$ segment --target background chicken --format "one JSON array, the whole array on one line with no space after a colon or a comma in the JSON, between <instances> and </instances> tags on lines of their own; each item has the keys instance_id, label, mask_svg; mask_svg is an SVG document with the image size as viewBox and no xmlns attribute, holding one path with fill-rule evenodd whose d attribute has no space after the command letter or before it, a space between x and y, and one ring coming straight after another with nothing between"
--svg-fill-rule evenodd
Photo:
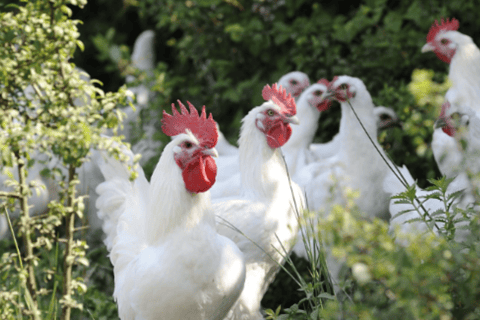
<instances>
[{"instance_id":1,"label":"background chicken","mask_svg":"<svg viewBox=\"0 0 480 320\"><path fill-rule=\"evenodd\" d=\"M448 112L452 113L459 112L465 114L472 110L480 115L480 51L473 41L472 38L457 31L459 27L459 21L455 19L441 19L441 24L436 21L432 24L427 36L427 42L422 48L422 52L433 51L439 59L449 64L449 79L452 85L447 92L445 96L446 100L442 107L440 118L445 118L448 105ZM447 125L441 129L438 128L434 131L432 143L432 149L440 171L448 177L455 177L459 172L463 171L461 161L462 156L459 145L454 140L454 132Z\"/></svg>"},{"instance_id":2,"label":"background chicken","mask_svg":"<svg viewBox=\"0 0 480 320\"><path fill-rule=\"evenodd\" d=\"M297 101L297 116L300 122L300 125L292 129L292 135L286 144L282 148L288 166L289 172L296 182L296 172L314 160L314 156L309 149L318 127L321 113L330 107L330 102L328 99L324 100L322 98L323 93L326 92L329 83L327 79L323 79L318 82L308 87L300 96Z\"/></svg>"},{"instance_id":3,"label":"background chicken","mask_svg":"<svg viewBox=\"0 0 480 320\"><path fill-rule=\"evenodd\" d=\"M374 115L374 107L371 97L361 79L348 76L335 77L331 83L328 92L324 94L324 98L329 97L340 102L342 114L335 154L327 160L314 163L304 168L301 173L305 180L305 187L310 210L317 210L326 209L327 200L330 196L330 189L333 183L332 176L338 185L334 187L337 192L347 187L359 191L359 196L356 202L360 209L371 217L388 218L388 197L382 190L383 177L389 169L372 144L372 141L379 151L384 153L376 140L377 132L376 119ZM358 120L356 114L360 120L373 141L368 138ZM343 198L338 194L334 204Z\"/></svg>"},{"instance_id":4,"label":"background chicken","mask_svg":"<svg viewBox=\"0 0 480 320\"><path fill-rule=\"evenodd\" d=\"M447 20L441 19L440 25L436 20L431 27L427 36L427 42L422 48L422 52L433 51L439 59L450 64L448 77L452 84L451 88L447 91L446 98L452 105L459 108L468 107L480 113L480 106L478 102L480 99L480 50L475 44L470 36L461 33L457 31L459 27L459 21L455 19Z\"/></svg>"}]
</instances>

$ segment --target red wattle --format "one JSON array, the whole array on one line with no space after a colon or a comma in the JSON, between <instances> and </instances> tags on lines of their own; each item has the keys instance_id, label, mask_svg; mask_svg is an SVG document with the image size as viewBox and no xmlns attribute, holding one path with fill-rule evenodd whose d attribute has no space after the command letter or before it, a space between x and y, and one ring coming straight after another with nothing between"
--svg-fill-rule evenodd
<instances>
[{"instance_id":1,"label":"red wattle","mask_svg":"<svg viewBox=\"0 0 480 320\"><path fill-rule=\"evenodd\" d=\"M286 124L282 122L280 122L271 128L267 133L267 144L272 148L277 148L283 146L289 139L292 133L292 130L289 124Z\"/></svg>"},{"instance_id":2,"label":"red wattle","mask_svg":"<svg viewBox=\"0 0 480 320\"><path fill-rule=\"evenodd\" d=\"M194 161L191 162L183 169L182 174L186 189L191 192L196 193L205 192L211 188L215 182L216 177L217 169L215 162L212 157L208 156L203 156L205 157L200 157Z\"/></svg>"},{"instance_id":3,"label":"red wattle","mask_svg":"<svg viewBox=\"0 0 480 320\"><path fill-rule=\"evenodd\" d=\"M442 61L448 64L452 63L451 62L451 57L448 57L448 56L436 51L437 52L435 52L438 58Z\"/></svg>"},{"instance_id":4,"label":"red wattle","mask_svg":"<svg viewBox=\"0 0 480 320\"><path fill-rule=\"evenodd\" d=\"M321 111L325 111L330 108L331 102L328 100L323 101L320 105L319 103L317 106L318 111L323 112Z\"/></svg>"},{"instance_id":5,"label":"red wattle","mask_svg":"<svg viewBox=\"0 0 480 320\"><path fill-rule=\"evenodd\" d=\"M442 127L442 131L451 137L453 137L454 136L456 131L455 130L452 126L446 125L448 126Z\"/></svg>"}]
</instances>

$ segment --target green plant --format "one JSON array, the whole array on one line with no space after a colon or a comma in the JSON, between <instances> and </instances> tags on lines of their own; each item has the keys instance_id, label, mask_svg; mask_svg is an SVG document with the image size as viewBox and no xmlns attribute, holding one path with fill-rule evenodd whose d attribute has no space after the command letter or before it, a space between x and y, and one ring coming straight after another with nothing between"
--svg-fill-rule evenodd
<instances>
[{"instance_id":1,"label":"green plant","mask_svg":"<svg viewBox=\"0 0 480 320\"><path fill-rule=\"evenodd\" d=\"M68 0L26 2L22 5L11 5L12 11L0 13L0 66L2 71L0 75L0 123L1 129L0 140L1 150L0 165L8 176L9 190L0 193L2 210L10 221L10 214L18 211L20 215L15 228L10 224L10 230L15 241L16 251L4 253L0 264L1 277L5 280L0 287L0 306L2 319L25 317L33 319L54 318L61 312L60 319L70 319L72 309L82 309L77 296L84 294L87 289L82 277L73 277L74 267L90 265L85 252L87 245L75 236L76 229L75 218L83 215L83 196L78 196L75 186L79 183L77 171L88 158L91 148L106 148L119 156L120 150L111 144L119 138L107 138L101 135L107 129L116 130L124 115L115 108L117 104L127 105L127 91L123 86L118 93L105 93L94 85L99 81L81 79L82 74L68 61L73 55L77 47L83 48L76 27L78 21L70 20L71 10L68 5L84 6L86 1ZM37 162L44 166L42 176L56 185L49 193L58 192L58 197L50 202L48 211L38 216L31 216L28 201L33 192L42 192L36 186L26 180L30 169ZM58 164L50 166L52 160Z\"/></svg>"}]
</instances>

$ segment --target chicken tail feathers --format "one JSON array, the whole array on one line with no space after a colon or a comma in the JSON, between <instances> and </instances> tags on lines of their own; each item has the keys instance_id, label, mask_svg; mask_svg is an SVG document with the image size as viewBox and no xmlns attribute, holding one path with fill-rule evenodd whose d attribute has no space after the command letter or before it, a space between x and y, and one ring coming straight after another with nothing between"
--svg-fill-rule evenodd
<instances>
[{"instance_id":1,"label":"chicken tail feathers","mask_svg":"<svg viewBox=\"0 0 480 320\"><path fill-rule=\"evenodd\" d=\"M101 151L98 151L94 158L106 180L97 187L96 191L99 196L96 202L97 212L98 216L103 220L103 229L106 235L104 242L110 252L110 259L116 268L120 260L130 261L141 249L144 242L143 235L144 225L144 219L140 216L147 206L145 196L148 192L149 184L141 167L135 169L138 175L135 181L129 181L130 173L125 164ZM129 157L131 162L133 159L133 154L130 150L125 148L122 152Z\"/></svg>"}]
</instances>

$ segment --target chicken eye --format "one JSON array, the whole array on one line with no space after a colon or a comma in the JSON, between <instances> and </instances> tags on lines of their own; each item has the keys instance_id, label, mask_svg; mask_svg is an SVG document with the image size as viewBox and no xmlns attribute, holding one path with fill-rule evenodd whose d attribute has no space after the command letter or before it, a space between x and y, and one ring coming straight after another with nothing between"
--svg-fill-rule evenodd
<instances>
[{"instance_id":1,"label":"chicken eye","mask_svg":"<svg viewBox=\"0 0 480 320\"><path fill-rule=\"evenodd\" d=\"M460 119L460 114L458 112L454 112L456 113L453 113L450 115L451 119L456 120Z\"/></svg>"},{"instance_id":2,"label":"chicken eye","mask_svg":"<svg viewBox=\"0 0 480 320\"><path fill-rule=\"evenodd\" d=\"M185 142L184 146L186 146L184 147L188 149L192 147L192 143L187 141L188 142Z\"/></svg>"},{"instance_id":3,"label":"chicken eye","mask_svg":"<svg viewBox=\"0 0 480 320\"><path fill-rule=\"evenodd\" d=\"M299 83L297 81L292 79L291 81L290 79L290 84L292 85L296 85Z\"/></svg>"},{"instance_id":4,"label":"chicken eye","mask_svg":"<svg viewBox=\"0 0 480 320\"><path fill-rule=\"evenodd\" d=\"M314 93L315 97L316 95L317 97L322 95L324 93L320 90L316 90Z\"/></svg>"},{"instance_id":5,"label":"chicken eye","mask_svg":"<svg viewBox=\"0 0 480 320\"><path fill-rule=\"evenodd\" d=\"M273 110L269 109L267 112L268 117L269 116L273 116L275 114Z\"/></svg>"},{"instance_id":6,"label":"chicken eye","mask_svg":"<svg viewBox=\"0 0 480 320\"><path fill-rule=\"evenodd\" d=\"M385 114L381 114L380 117L381 120L384 121L391 120L391 117L390 116Z\"/></svg>"},{"instance_id":7,"label":"chicken eye","mask_svg":"<svg viewBox=\"0 0 480 320\"><path fill-rule=\"evenodd\" d=\"M348 85L346 84L342 84L338 87L343 90L347 90L348 89Z\"/></svg>"},{"instance_id":8,"label":"chicken eye","mask_svg":"<svg viewBox=\"0 0 480 320\"><path fill-rule=\"evenodd\" d=\"M441 43L444 45L448 44L448 40L447 39L443 39L442 38Z\"/></svg>"}]
</instances>

